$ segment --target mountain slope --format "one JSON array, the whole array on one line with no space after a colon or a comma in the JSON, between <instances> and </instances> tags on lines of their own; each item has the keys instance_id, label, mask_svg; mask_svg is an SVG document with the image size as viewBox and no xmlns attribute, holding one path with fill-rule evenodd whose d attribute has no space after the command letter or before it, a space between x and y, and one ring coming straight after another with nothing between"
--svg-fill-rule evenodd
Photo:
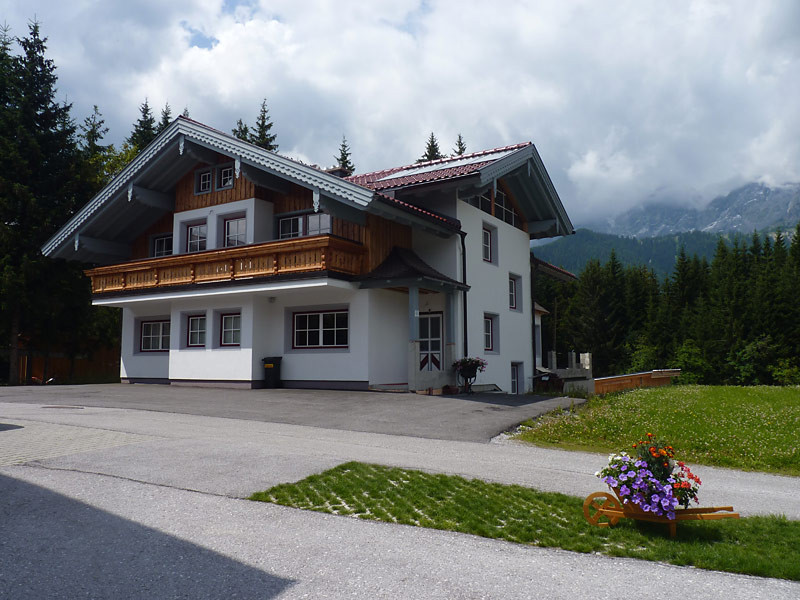
<instances>
[{"instance_id":1,"label":"mountain slope","mask_svg":"<svg viewBox=\"0 0 800 600\"><path fill-rule=\"evenodd\" d=\"M800 183L777 187L771 187L758 183L750 183L714 199L705 209L686 208L660 203L638 206L606 222L592 224L589 228L596 231L640 238L657 236L695 230L714 233L729 232L739 232L747 234L755 230L792 229L800 219Z\"/></svg>"},{"instance_id":2,"label":"mountain slope","mask_svg":"<svg viewBox=\"0 0 800 600\"><path fill-rule=\"evenodd\" d=\"M698 231L646 238L635 238L595 232L587 229L578 229L575 235L567 236L545 245L534 247L533 252L538 258L579 274L590 259L595 257L602 263L607 261L613 248L619 261L626 265L644 265L650 268L661 278L672 272L676 258L682 245L690 258L694 253L712 260L719 238L719 234Z\"/></svg>"}]
</instances>

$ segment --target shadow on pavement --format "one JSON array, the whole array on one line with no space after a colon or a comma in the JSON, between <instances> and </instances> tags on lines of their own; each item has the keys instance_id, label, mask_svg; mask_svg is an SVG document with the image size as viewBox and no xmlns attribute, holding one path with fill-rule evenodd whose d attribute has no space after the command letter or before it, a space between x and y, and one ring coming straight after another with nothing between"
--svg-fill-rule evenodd
<instances>
[{"instance_id":1,"label":"shadow on pavement","mask_svg":"<svg viewBox=\"0 0 800 600\"><path fill-rule=\"evenodd\" d=\"M551 396L544 396L525 394L516 395L499 393L482 393L478 392L473 394L461 394L445 397L461 400L486 404L490 404L502 406L518 407L531 405L554 398Z\"/></svg>"},{"instance_id":2,"label":"shadow on pavement","mask_svg":"<svg viewBox=\"0 0 800 600\"><path fill-rule=\"evenodd\" d=\"M245 565L215 552L95 508L38 486L0 475L0 597L7 599L50 598L216 598L250 597L274 598L294 582Z\"/></svg>"},{"instance_id":3,"label":"shadow on pavement","mask_svg":"<svg viewBox=\"0 0 800 600\"><path fill-rule=\"evenodd\" d=\"M0 432L9 430L20 429L24 427L20 425L19 425L0 423Z\"/></svg>"}]
</instances>

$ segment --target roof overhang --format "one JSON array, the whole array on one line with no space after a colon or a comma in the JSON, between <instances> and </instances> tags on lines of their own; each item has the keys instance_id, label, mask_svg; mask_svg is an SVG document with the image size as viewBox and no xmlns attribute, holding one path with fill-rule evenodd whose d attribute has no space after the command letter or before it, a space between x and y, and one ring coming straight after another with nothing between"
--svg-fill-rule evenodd
<instances>
[{"instance_id":1,"label":"roof overhang","mask_svg":"<svg viewBox=\"0 0 800 600\"><path fill-rule=\"evenodd\" d=\"M273 189L288 181L312 190L316 199L325 198L327 202L338 203L357 211L364 211L374 199L373 191L315 168L281 156L181 116L170 125L41 247L46 256L91 262L107 261L113 257L103 253L104 246L99 243L83 243L82 239L121 244L130 243L135 236L166 212L174 209L174 202L166 192L173 189L178 179L197 162L215 163L217 154L233 157L237 177L243 175L260 179L259 184Z\"/></svg>"},{"instance_id":2,"label":"roof overhang","mask_svg":"<svg viewBox=\"0 0 800 600\"><path fill-rule=\"evenodd\" d=\"M497 185L497 181L502 178L509 187L526 219L530 238L535 239L575 234L574 228L537 151L535 145L531 143L481 168L477 174L463 180L458 188L460 197L476 193Z\"/></svg>"}]
</instances>

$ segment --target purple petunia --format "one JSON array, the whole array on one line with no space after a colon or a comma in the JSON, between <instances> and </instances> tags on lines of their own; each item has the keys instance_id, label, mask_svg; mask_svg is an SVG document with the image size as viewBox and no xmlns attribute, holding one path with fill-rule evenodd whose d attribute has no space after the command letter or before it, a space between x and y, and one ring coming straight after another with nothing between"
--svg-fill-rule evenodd
<instances>
[{"instance_id":1,"label":"purple petunia","mask_svg":"<svg viewBox=\"0 0 800 600\"><path fill-rule=\"evenodd\" d=\"M631 491L626 485L622 485L620 489L620 495L623 496L629 495L631 492Z\"/></svg>"}]
</instances>

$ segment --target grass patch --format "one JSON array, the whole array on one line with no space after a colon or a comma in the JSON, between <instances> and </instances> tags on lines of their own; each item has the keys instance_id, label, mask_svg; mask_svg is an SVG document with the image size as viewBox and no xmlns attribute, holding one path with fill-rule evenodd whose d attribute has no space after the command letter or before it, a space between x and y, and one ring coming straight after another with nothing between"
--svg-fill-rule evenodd
<instances>
[{"instance_id":1,"label":"grass patch","mask_svg":"<svg viewBox=\"0 0 800 600\"><path fill-rule=\"evenodd\" d=\"M453 476L350 462L292 484L282 484L252 495L249 499L338 515L460 532L519 543L586 553L592 552L767 577L800 580L800 523L775 516L702 522L683 522L678 525L676 538L669 538L666 525L636 522L625 519L613 528L592 527L584 519L581 499L561 494L542 492L521 486L490 483Z\"/></svg>"},{"instance_id":2,"label":"grass patch","mask_svg":"<svg viewBox=\"0 0 800 600\"><path fill-rule=\"evenodd\" d=\"M523 423L530 427L519 434L516 439L538 445L599 452L618 451L651 431L675 447L679 458L688 462L749 470L763 471L796 476L800 474L800 386L786 387L756 386L752 387L687 385L639 389L592 398L574 411L555 411L537 420Z\"/></svg>"}]
</instances>

